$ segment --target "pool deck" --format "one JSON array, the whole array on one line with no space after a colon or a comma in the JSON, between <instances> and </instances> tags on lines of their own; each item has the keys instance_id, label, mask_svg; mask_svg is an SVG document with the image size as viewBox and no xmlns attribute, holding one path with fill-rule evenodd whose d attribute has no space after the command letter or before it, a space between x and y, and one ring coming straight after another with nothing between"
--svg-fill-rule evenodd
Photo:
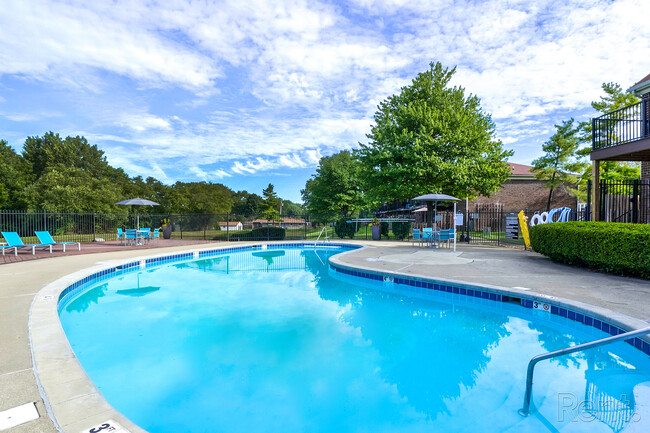
<instances>
[{"instance_id":1,"label":"pool deck","mask_svg":"<svg viewBox=\"0 0 650 433\"><path fill-rule=\"evenodd\" d=\"M117 420L134 433L141 431L113 411L97 392L84 374L72 378L63 373L70 359L51 357L54 366L58 361L63 367L39 372L55 382L56 390L60 397L72 393L78 397L67 400L63 397L48 402L55 407L61 431L55 424L48 414L35 376L29 330L32 302L36 306L43 296L36 296L45 286L72 273L111 262L178 251L229 246L226 242L207 245L203 241L195 244L184 243L150 249L126 248L92 254L67 253L57 253L41 260L13 260L0 266L0 412L35 401L40 417L2 432L64 432L77 433L110 418ZM650 325L650 281L608 275L554 263L539 254L515 249L460 245L456 253L446 249L423 249L404 242L355 242L369 247L344 254L336 258L340 264L373 270L491 285L507 289L567 299L571 301L593 305L596 309L627 317L634 323ZM47 348L47 341L35 341L34 345ZM38 318L32 317L33 325ZM232 243L239 246L245 243Z\"/></svg>"}]
</instances>

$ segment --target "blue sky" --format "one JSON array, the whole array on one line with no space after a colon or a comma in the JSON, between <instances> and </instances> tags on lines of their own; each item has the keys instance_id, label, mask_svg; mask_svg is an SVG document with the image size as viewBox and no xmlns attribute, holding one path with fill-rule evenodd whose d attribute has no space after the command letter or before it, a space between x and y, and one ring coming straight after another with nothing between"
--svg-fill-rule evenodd
<instances>
[{"instance_id":1,"label":"blue sky","mask_svg":"<svg viewBox=\"0 0 650 433\"><path fill-rule=\"evenodd\" d=\"M110 164L123 167L130 175L153 176L165 182L206 180L258 193L271 182L282 197L298 201L306 180L313 173L320 157L356 147L359 141L365 142L377 104L436 61L458 69L453 82L481 98L483 108L492 115L504 146L516 152L510 161L527 164L540 155L542 143L553 133L553 125L572 116L584 121L593 114L589 103L601 96L601 83L614 81L627 88L650 72L650 28L645 17L650 16L649 0L598 1L495 0L473 1L353 0L349 2L285 1L154 1L76 1L0 0L0 137L20 151L27 136L41 136L49 130L65 135L83 135L106 152Z\"/></svg>"}]
</instances>

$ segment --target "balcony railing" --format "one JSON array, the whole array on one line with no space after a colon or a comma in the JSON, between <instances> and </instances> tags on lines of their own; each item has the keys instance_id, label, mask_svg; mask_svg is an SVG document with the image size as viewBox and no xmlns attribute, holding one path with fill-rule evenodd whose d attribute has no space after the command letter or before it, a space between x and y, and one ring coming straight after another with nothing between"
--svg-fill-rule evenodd
<instances>
[{"instance_id":1,"label":"balcony railing","mask_svg":"<svg viewBox=\"0 0 650 433\"><path fill-rule=\"evenodd\" d=\"M593 150L601 149L636 141L650 137L650 99L645 99L640 102L629 106L606 114L597 118L592 119L592 144Z\"/></svg>"}]
</instances>

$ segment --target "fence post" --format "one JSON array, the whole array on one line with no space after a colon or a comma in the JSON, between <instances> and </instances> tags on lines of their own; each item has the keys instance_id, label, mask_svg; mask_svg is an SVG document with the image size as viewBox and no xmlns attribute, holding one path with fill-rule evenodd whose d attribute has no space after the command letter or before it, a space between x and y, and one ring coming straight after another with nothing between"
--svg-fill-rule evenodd
<instances>
[{"instance_id":1,"label":"fence post","mask_svg":"<svg viewBox=\"0 0 650 433\"><path fill-rule=\"evenodd\" d=\"M227 242L229 242L229 225L230 227L229 221L230 221L229 217L229 213L227 213L227 219L226 217L227 227Z\"/></svg>"},{"instance_id":2,"label":"fence post","mask_svg":"<svg viewBox=\"0 0 650 433\"><path fill-rule=\"evenodd\" d=\"M95 211L93 211L93 242L96 242L96 218Z\"/></svg>"},{"instance_id":3,"label":"fence post","mask_svg":"<svg viewBox=\"0 0 650 433\"><path fill-rule=\"evenodd\" d=\"M206 240L207 221L207 214L204 213L204 240Z\"/></svg>"},{"instance_id":4,"label":"fence post","mask_svg":"<svg viewBox=\"0 0 650 433\"><path fill-rule=\"evenodd\" d=\"M182 241L183 237L183 233L182 222L182 218L183 214L181 212L180 217L180 224L179 222L180 230L180 238Z\"/></svg>"},{"instance_id":5,"label":"fence post","mask_svg":"<svg viewBox=\"0 0 650 433\"><path fill-rule=\"evenodd\" d=\"M502 220L503 213L502 208L497 208L497 219L498 223L497 228L497 246L500 246L500 232L502 223L501 219Z\"/></svg>"},{"instance_id":6,"label":"fence post","mask_svg":"<svg viewBox=\"0 0 650 433\"><path fill-rule=\"evenodd\" d=\"M639 199L638 201L639 191L639 180L634 178L633 183L632 206L633 206L632 213L632 222L635 223L639 223L638 212L638 205Z\"/></svg>"}]
</instances>

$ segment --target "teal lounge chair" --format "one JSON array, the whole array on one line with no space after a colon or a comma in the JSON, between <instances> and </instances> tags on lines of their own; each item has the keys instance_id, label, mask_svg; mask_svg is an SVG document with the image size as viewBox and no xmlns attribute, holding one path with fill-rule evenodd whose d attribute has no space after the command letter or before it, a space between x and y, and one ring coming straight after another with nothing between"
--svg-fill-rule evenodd
<instances>
[{"instance_id":1,"label":"teal lounge chair","mask_svg":"<svg viewBox=\"0 0 650 433\"><path fill-rule=\"evenodd\" d=\"M63 251L64 253L66 250L66 245L75 244L78 246L78 250L81 251L80 242L55 242L51 235L48 231L35 231L35 233L42 245L49 245L53 246L58 245L62 245Z\"/></svg>"},{"instance_id":2,"label":"teal lounge chair","mask_svg":"<svg viewBox=\"0 0 650 433\"><path fill-rule=\"evenodd\" d=\"M19 248L31 248L33 256L35 253L35 249L40 247L41 248L49 248L50 253L52 253L52 245L38 244L24 244L21 239L17 232L1 232L4 238L8 245L8 248L15 248L15 256ZM6 246L3 250L3 255L6 248Z\"/></svg>"}]
</instances>

